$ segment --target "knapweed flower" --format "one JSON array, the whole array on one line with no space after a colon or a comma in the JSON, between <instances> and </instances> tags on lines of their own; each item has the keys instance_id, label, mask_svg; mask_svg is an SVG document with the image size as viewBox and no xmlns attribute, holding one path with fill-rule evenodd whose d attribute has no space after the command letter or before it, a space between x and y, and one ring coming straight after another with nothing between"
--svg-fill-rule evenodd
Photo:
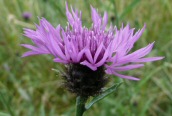
<instances>
[{"instance_id":1,"label":"knapweed flower","mask_svg":"<svg viewBox=\"0 0 172 116\"><path fill-rule=\"evenodd\" d=\"M91 28L87 28L82 25L81 16L81 12L71 9L71 13L66 4L66 15L69 22L65 29L59 25L55 28L44 18L40 19L40 25L36 25L36 30L24 29L25 36L29 38L33 41L34 45L24 44L21 45L31 50L23 54L23 57L34 55L43 54L50 54L54 56L54 61L60 63L67 64L68 68L65 76L64 76L67 81L69 90L79 95L89 96L90 95L94 95L100 92L102 87L104 86L107 80L104 76L106 71L107 74L115 75L119 77L134 80L140 80L134 77L121 74L119 73L121 72L134 69L139 68L144 66L143 62L148 62L160 60L164 57L157 57L143 58L151 52L154 42L150 44L145 47L135 51L136 52L130 53L130 52L133 47L135 42L139 39L143 32L146 26L134 33L134 28L130 28L129 24L124 27L123 26L119 29L111 25L109 28L106 27L108 22L108 15L105 11L103 18L99 15L95 8L91 7L92 19L93 23Z\"/></svg>"},{"instance_id":2,"label":"knapweed flower","mask_svg":"<svg viewBox=\"0 0 172 116\"><path fill-rule=\"evenodd\" d=\"M32 17L32 14L29 12L24 12L22 15L23 19L28 20Z\"/></svg>"}]
</instances>

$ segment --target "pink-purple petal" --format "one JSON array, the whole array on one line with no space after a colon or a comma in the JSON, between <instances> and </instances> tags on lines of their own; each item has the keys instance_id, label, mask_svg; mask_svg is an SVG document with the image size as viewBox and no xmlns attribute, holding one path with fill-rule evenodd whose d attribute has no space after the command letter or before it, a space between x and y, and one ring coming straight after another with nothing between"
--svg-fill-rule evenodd
<instances>
[{"instance_id":1,"label":"pink-purple petal","mask_svg":"<svg viewBox=\"0 0 172 116\"><path fill-rule=\"evenodd\" d=\"M150 57L148 58L143 58L135 60L133 61L136 62L150 62L160 60L161 60L165 57Z\"/></svg>"},{"instance_id":2,"label":"pink-purple petal","mask_svg":"<svg viewBox=\"0 0 172 116\"><path fill-rule=\"evenodd\" d=\"M98 70L97 69L97 66L96 66L92 64L87 61L82 61L84 62L79 63L88 67L94 71Z\"/></svg>"},{"instance_id":3,"label":"pink-purple petal","mask_svg":"<svg viewBox=\"0 0 172 116\"><path fill-rule=\"evenodd\" d=\"M113 72L113 74L121 78L130 79L128 80L133 80L137 81L141 79L131 76L123 75L116 72Z\"/></svg>"},{"instance_id":4,"label":"pink-purple petal","mask_svg":"<svg viewBox=\"0 0 172 116\"><path fill-rule=\"evenodd\" d=\"M103 43L101 43L99 47L98 47L96 52L95 53L94 60L94 64L96 62L99 55L100 54L103 47Z\"/></svg>"},{"instance_id":5,"label":"pink-purple petal","mask_svg":"<svg viewBox=\"0 0 172 116\"><path fill-rule=\"evenodd\" d=\"M68 61L60 59L61 58L56 58L55 57L54 62L64 63L65 64L70 63Z\"/></svg>"},{"instance_id":6,"label":"pink-purple petal","mask_svg":"<svg viewBox=\"0 0 172 116\"><path fill-rule=\"evenodd\" d=\"M93 58L91 54L90 49L86 49L85 52L85 54L90 63L94 63Z\"/></svg>"},{"instance_id":7,"label":"pink-purple petal","mask_svg":"<svg viewBox=\"0 0 172 116\"><path fill-rule=\"evenodd\" d=\"M123 71L132 70L138 68L140 68L144 66L144 64L133 64L129 65L117 67L115 67L113 68L112 66L113 70L118 71Z\"/></svg>"},{"instance_id":8,"label":"pink-purple petal","mask_svg":"<svg viewBox=\"0 0 172 116\"><path fill-rule=\"evenodd\" d=\"M24 57L35 55L44 54L48 54L50 53L41 52L29 51L27 52L26 52L21 56Z\"/></svg>"}]
</instances>

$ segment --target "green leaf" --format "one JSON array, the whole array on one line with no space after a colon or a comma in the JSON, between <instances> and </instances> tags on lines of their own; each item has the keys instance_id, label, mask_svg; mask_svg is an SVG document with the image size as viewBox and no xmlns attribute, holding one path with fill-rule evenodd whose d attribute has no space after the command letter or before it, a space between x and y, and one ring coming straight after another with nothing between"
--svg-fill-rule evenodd
<instances>
[{"instance_id":1,"label":"green leaf","mask_svg":"<svg viewBox=\"0 0 172 116\"><path fill-rule=\"evenodd\" d=\"M103 92L99 95L93 98L92 101L85 106L86 110L88 110L92 105L101 100L113 92L117 90L117 88L123 83L121 82L119 83L118 83L109 88Z\"/></svg>"},{"instance_id":2,"label":"green leaf","mask_svg":"<svg viewBox=\"0 0 172 116\"><path fill-rule=\"evenodd\" d=\"M40 116L45 116L45 113L44 104L41 104L40 109Z\"/></svg>"},{"instance_id":3,"label":"green leaf","mask_svg":"<svg viewBox=\"0 0 172 116\"><path fill-rule=\"evenodd\" d=\"M10 115L6 113L0 112L0 116L10 116Z\"/></svg>"}]
</instances>

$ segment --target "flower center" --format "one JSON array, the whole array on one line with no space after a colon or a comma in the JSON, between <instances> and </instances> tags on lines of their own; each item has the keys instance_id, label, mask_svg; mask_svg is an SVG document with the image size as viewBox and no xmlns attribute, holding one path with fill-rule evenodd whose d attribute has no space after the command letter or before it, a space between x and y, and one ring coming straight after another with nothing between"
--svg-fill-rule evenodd
<instances>
[{"instance_id":1,"label":"flower center","mask_svg":"<svg viewBox=\"0 0 172 116\"><path fill-rule=\"evenodd\" d=\"M101 93L101 89L104 87L107 82L107 78L104 77L105 73L104 71L104 67L102 66L100 67L95 71L92 70L86 66L78 64L69 64L67 68L66 76L64 76L66 82L65 84L67 88L70 92L74 93L79 96L85 96L83 97L93 96L98 94Z\"/></svg>"}]
</instances>

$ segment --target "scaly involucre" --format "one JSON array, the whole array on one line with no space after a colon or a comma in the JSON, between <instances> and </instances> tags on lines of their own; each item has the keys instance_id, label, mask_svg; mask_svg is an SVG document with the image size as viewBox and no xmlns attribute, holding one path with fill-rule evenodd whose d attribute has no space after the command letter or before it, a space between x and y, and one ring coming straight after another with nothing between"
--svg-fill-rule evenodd
<instances>
[{"instance_id":1,"label":"scaly involucre","mask_svg":"<svg viewBox=\"0 0 172 116\"><path fill-rule=\"evenodd\" d=\"M129 24L124 27L123 26L119 29L111 25L107 30L106 26L108 21L108 15L105 11L103 18L99 15L95 8L91 7L92 20L93 22L92 27L89 29L82 26L81 16L81 12L71 9L71 13L66 4L66 14L68 21L68 25L65 30L59 25L55 28L44 18L40 19L40 25L36 25L36 31L29 29L24 29L24 35L29 38L33 41L34 45L24 44L21 45L31 50L23 54L23 58L24 57L32 55L45 54L51 54L55 57L53 61L66 64L74 63L84 65L88 67L94 71L96 71L98 67L103 66L106 68L105 70L107 74L113 74L119 77L124 78L135 80L140 80L134 77L125 75L119 74L119 72L130 70L142 67L144 62L148 62L160 60L164 57L157 57L143 58L150 53L153 47L154 42L132 53L129 53L133 47L135 42L139 39L143 32L145 28L145 26L140 30L134 33L134 28L130 28Z\"/></svg>"}]
</instances>

